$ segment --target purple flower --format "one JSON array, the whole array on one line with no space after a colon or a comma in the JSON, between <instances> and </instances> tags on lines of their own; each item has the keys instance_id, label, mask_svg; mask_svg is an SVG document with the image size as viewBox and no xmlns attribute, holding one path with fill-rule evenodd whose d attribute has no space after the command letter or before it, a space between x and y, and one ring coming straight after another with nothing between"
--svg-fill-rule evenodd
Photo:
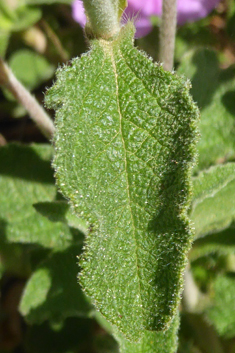
<instances>
[{"instance_id":1,"label":"purple flower","mask_svg":"<svg viewBox=\"0 0 235 353\"><path fill-rule=\"evenodd\" d=\"M80 0L75 0L72 4L72 14L75 21L79 23L82 27L84 27L86 23L86 17L82 1Z\"/></svg>"},{"instance_id":2,"label":"purple flower","mask_svg":"<svg viewBox=\"0 0 235 353\"><path fill-rule=\"evenodd\" d=\"M140 37L144 36L149 33L152 29L151 19L150 21L151 16L161 16L162 0L128 0L128 6L125 11L124 18L134 18L135 25L137 30L136 33L136 37ZM177 21L180 26L187 22L192 22L207 16L217 5L221 0L178 0L177 5ZM86 18L81 0L75 0L72 5L73 18L83 26L84 26L86 22Z\"/></svg>"},{"instance_id":3,"label":"purple flower","mask_svg":"<svg viewBox=\"0 0 235 353\"><path fill-rule=\"evenodd\" d=\"M217 6L220 1L221 0L178 0L178 6L177 4L178 12L177 21L179 25L181 25L187 22L193 22L197 20L205 17Z\"/></svg>"}]
</instances>

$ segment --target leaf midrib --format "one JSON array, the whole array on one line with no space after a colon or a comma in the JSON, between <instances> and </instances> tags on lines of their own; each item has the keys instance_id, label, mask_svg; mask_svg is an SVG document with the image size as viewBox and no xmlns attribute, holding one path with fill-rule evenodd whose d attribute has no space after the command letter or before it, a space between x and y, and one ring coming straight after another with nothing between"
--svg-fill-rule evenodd
<instances>
[{"instance_id":1,"label":"leaf midrib","mask_svg":"<svg viewBox=\"0 0 235 353\"><path fill-rule=\"evenodd\" d=\"M111 45L107 51L108 52L110 56L114 74L116 86L116 92L117 104L119 119L120 124L119 126L120 130L120 134L124 151L125 156L124 160L125 168L126 181L127 189L127 194L128 204L131 216L131 220L133 231L132 230L133 237L135 244L135 251L136 269L136 273L138 281L139 295L140 300L141 308L143 308L143 301L141 293L140 274L138 268L139 270L138 259L138 249L136 236L135 231L135 226L134 221L131 204L130 190L130 186L128 176L127 163L128 165L127 158L126 147L125 140L123 135L123 131L122 122L123 118L121 112L119 100L119 99L118 76L117 71L114 54L114 50L112 46ZM143 320L142 323L143 325Z\"/></svg>"}]
</instances>

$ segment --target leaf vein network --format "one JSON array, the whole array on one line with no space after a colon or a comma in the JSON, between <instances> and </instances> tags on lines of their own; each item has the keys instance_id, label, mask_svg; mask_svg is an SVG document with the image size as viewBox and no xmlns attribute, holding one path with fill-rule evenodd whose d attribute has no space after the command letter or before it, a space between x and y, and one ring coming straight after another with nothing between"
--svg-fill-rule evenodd
<instances>
[{"instance_id":1,"label":"leaf vein network","mask_svg":"<svg viewBox=\"0 0 235 353\"><path fill-rule=\"evenodd\" d=\"M120 50L120 54L123 59L125 62L130 71L134 74L137 80L140 81L140 82L143 86L147 93L148 92L155 100L156 98L156 100L158 104L161 109L169 114L174 117L177 115L175 114L174 114L167 109L168 108L161 106L163 105L159 102L159 98L151 92L148 88L137 75L133 69L131 68L126 59L122 54Z\"/></svg>"}]
</instances>

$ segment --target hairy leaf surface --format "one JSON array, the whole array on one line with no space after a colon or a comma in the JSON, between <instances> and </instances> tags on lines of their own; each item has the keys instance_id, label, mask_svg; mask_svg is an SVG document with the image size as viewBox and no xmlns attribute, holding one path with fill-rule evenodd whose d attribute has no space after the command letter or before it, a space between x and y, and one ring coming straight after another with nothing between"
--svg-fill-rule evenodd
<instances>
[{"instance_id":1,"label":"hairy leaf surface","mask_svg":"<svg viewBox=\"0 0 235 353\"><path fill-rule=\"evenodd\" d=\"M116 335L116 338L120 345L120 353L150 353L154 352L161 353L176 353L178 344L178 339L177 335L179 324L179 317L177 314L171 323L169 328L165 331L156 332L144 331L143 335L140 341L136 343L131 342L127 340L121 335Z\"/></svg>"},{"instance_id":2,"label":"hairy leaf surface","mask_svg":"<svg viewBox=\"0 0 235 353\"><path fill-rule=\"evenodd\" d=\"M114 41L92 40L90 52L72 61L70 65L58 70L57 81L47 95L47 104L56 108L55 158L54 163L58 185L62 192L70 201L78 215L85 219L90 230L81 262L82 271L80 277L80 281L86 292L104 316L130 339L137 340L145 329L152 330L160 330L167 327L175 314L182 287L182 275L192 235L187 215L189 204L191 167L194 161L196 133L195 128L198 117L198 112L188 93L189 84L172 73L166 72L143 54L133 47L133 33L132 24L128 24Z\"/></svg>"}]
</instances>

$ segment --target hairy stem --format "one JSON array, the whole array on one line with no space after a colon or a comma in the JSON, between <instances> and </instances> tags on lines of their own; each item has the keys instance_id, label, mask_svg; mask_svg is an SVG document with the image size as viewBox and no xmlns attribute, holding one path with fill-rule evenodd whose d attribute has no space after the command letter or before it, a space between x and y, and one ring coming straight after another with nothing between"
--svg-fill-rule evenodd
<instances>
[{"instance_id":1,"label":"hairy stem","mask_svg":"<svg viewBox=\"0 0 235 353\"><path fill-rule=\"evenodd\" d=\"M0 84L10 91L16 99L18 101L23 105L28 112L33 121L35 122L41 131L48 139L52 138L54 131L54 126L53 122L44 109L36 100L24 86L19 82L5 62L0 58Z\"/></svg>"},{"instance_id":2,"label":"hairy stem","mask_svg":"<svg viewBox=\"0 0 235 353\"><path fill-rule=\"evenodd\" d=\"M175 43L176 28L177 18L177 0L163 0L162 14L162 18L160 30L160 48L159 61L163 63L164 70L171 71L173 68L174 53Z\"/></svg>"},{"instance_id":3,"label":"hairy stem","mask_svg":"<svg viewBox=\"0 0 235 353\"><path fill-rule=\"evenodd\" d=\"M119 32L120 27L119 20L119 11L118 4L119 4L118 0L83 0L84 7L89 20L88 25L89 29L95 37L99 37L104 39L108 39L114 35Z\"/></svg>"}]
</instances>

